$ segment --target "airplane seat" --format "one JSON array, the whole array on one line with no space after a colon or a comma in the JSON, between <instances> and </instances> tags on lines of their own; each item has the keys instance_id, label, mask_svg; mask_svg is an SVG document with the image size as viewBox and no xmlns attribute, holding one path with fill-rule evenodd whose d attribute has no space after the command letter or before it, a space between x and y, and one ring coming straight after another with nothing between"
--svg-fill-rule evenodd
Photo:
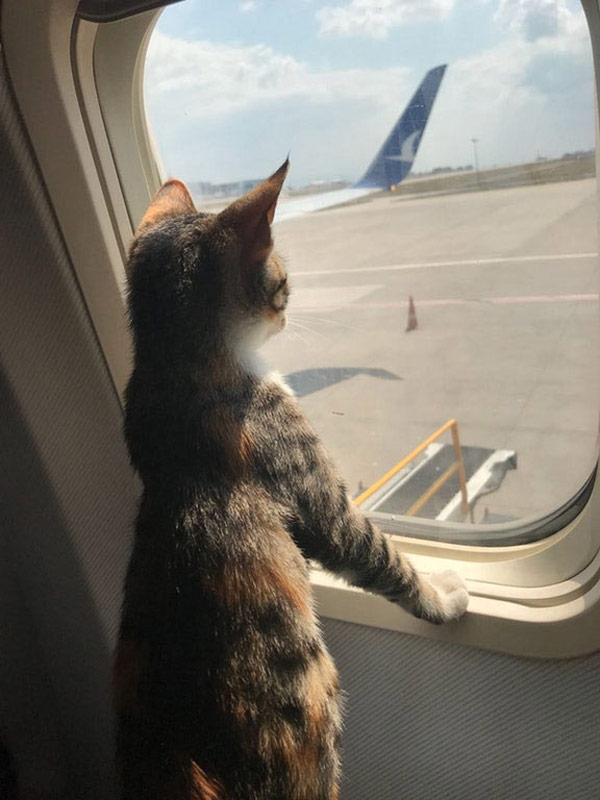
<instances>
[{"instance_id":1,"label":"airplane seat","mask_svg":"<svg viewBox=\"0 0 600 800\"><path fill-rule=\"evenodd\" d=\"M10 782L11 758L15 765L23 798L62 798L77 800L108 800L115 797L110 689L111 653L117 630L122 582L127 562L138 489L122 439L122 409L107 368L22 123L4 64L0 62L0 378L0 671L0 741L5 758L0 781Z\"/></svg>"}]
</instances>

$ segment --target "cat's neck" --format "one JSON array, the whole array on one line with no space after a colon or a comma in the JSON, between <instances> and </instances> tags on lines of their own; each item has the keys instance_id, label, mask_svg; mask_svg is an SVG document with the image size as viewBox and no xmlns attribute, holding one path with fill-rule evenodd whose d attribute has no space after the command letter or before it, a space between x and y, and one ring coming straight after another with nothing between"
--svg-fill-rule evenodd
<instances>
[{"instance_id":1,"label":"cat's neck","mask_svg":"<svg viewBox=\"0 0 600 800\"><path fill-rule=\"evenodd\" d=\"M261 354L256 350L250 349L238 348L233 357L237 369L244 375L259 379L264 378L270 371L268 366Z\"/></svg>"},{"instance_id":2,"label":"cat's neck","mask_svg":"<svg viewBox=\"0 0 600 800\"><path fill-rule=\"evenodd\" d=\"M203 404L211 404L249 393L258 384L263 382L276 383L288 394L293 395L293 391L287 385L280 373L271 369L257 349L245 348L211 347L197 353L194 358L179 358L175 353L165 357L155 354L149 359L136 360L137 379L148 387L146 391L164 390L172 399L194 396Z\"/></svg>"},{"instance_id":3,"label":"cat's neck","mask_svg":"<svg viewBox=\"0 0 600 800\"><path fill-rule=\"evenodd\" d=\"M134 364L138 378L143 378L146 383L168 387L171 386L174 391L187 387L222 387L230 389L245 383L249 372L245 364L241 363L233 351L221 343L213 339L199 343L186 341L183 346L176 348L169 342L156 341L136 349Z\"/></svg>"}]
</instances>

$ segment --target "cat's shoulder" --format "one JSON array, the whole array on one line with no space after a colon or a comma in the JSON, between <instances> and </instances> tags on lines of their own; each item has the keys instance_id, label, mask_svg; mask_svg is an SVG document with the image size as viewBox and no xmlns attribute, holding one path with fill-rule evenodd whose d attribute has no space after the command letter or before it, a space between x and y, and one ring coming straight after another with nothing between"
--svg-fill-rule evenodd
<instances>
[{"instance_id":1,"label":"cat's shoulder","mask_svg":"<svg viewBox=\"0 0 600 800\"><path fill-rule=\"evenodd\" d=\"M295 397L294 391L286 381L284 376L278 371L274 370L269 370L264 376L263 380L269 384L274 385L281 389L286 394L291 397Z\"/></svg>"}]
</instances>

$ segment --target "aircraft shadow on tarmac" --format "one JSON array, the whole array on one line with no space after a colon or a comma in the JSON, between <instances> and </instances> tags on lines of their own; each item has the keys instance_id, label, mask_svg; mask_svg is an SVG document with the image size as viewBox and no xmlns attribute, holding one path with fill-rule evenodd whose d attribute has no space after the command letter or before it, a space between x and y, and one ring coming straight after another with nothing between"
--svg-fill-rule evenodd
<instances>
[{"instance_id":1,"label":"aircraft shadow on tarmac","mask_svg":"<svg viewBox=\"0 0 600 800\"><path fill-rule=\"evenodd\" d=\"M318 368L301 370L287 375L286 381L297 397L300 398L324 389L330 386L358 375L364 375L385 380L402 380L401 377L385 369L379 368L353 367L331 367L329 368Z\"/></svg>"}]
</instances>

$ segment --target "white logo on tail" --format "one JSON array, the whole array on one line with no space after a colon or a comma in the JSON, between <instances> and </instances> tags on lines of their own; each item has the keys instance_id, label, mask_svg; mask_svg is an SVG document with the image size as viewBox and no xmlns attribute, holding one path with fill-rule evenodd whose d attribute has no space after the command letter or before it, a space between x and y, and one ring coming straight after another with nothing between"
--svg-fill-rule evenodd
<instances>
[{"instance_id":1,"label":"white logo on tail","mask_svg":"<svg viewBox=\"0 0 600 800\"><path fill-rule=\"evenodd\" d=\"M418 146L418 139L421 133L421 130L416 130L405 139L402 143L400 153L399 155L386 156L387 159L396 161L413 162L416 155L416 151Z\"/></svg>"}]
</instances>

